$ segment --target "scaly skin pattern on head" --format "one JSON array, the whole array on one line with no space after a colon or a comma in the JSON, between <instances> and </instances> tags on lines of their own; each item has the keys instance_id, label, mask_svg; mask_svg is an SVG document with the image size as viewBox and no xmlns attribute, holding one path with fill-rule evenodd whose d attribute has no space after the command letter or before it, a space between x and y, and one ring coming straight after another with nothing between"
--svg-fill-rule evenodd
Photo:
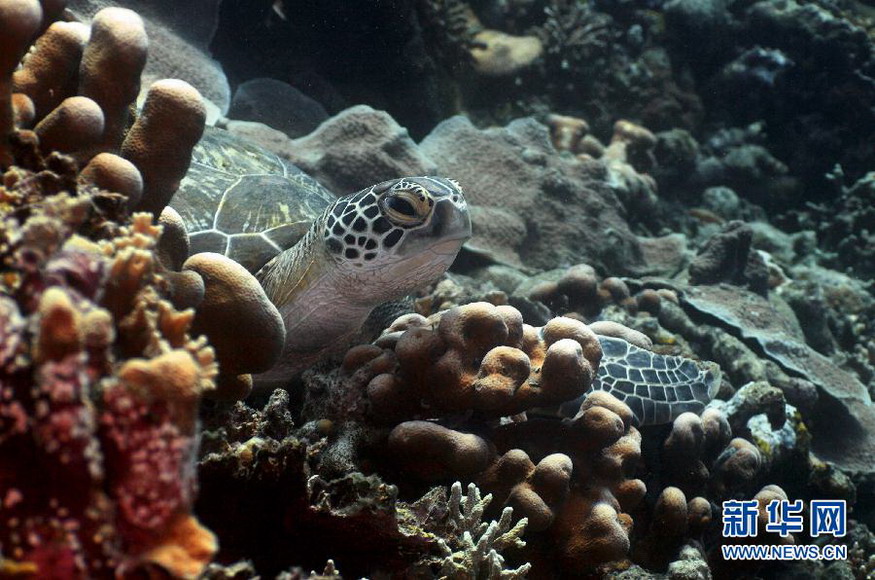
<instances>
[{"instance_id":1,"label":"scaly skin pattern on head","mask_svg":"<svg viewBox=\"0 0 875 580\"><path fill-rule=\"evenodd\" d=\"M438 177L406 177L381 183L340 198L319 217L299 242L273 259L256 275L268 296L281 312L286 328L286 342L280 361L270 371L254 377L257 388L268 388L282 385L336 348L343 348L374 307L385 301L401 297L438 279L452 263L461 246L471 235L471 221L461 187L454 180Z\"/></svg>"}]
</instances>

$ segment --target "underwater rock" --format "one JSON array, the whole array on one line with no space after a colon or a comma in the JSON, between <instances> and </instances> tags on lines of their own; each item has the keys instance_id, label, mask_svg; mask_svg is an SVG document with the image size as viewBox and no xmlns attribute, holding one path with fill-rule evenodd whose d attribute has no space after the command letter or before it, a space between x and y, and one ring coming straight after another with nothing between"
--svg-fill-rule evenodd
<instances>
[{"instance_id":1,"label":"underwater rock","mask_svg":"<svg viewBox=\"0 0 875 580\"><path fill-rule=\"evenodd\" d=\"M872 330L875 326L875 298L867 289L864 281L826 268L799 265L791 269L792 279L779 288L779 293L795 311L798 318L808 322L803 328L808 343L815 349L839 362L843 368L854 370L867 385L871 395L875 393L875 337Z\"/></svg>"},{"instance_id":2,"label":"underwater rock","mask_svg":"<svg viewBox=\"0 0 875 580\"><path fill-rule=\"evenodd\" d=\"M291 142L287 148L277 152L311 175L333 192L341 193L359 190L372 184L395 178L400 175L433 175L436 170L434 164L424 152L418 148L405 129L386 113L364 105L359 105L342 111L323 124L313 133ZM470 188L465 184L466 191Z\"/></svg>"},{"instance_id":3,"label":"underwater rock","mask_svg":"<svg viewBox=\"0 0 875 580\"><path fill-rule=\"evenodd\" d=\"M692 545L687 544L681 548L678 559L671 562L668 567L667 574L669 580L708 580L712 576L706 560L700 550Z\"/></svg>"},{"instance_id":4,"label":"underwater rock","mask_svg":"<svg viewBox=\"0 0 875 580\"><path fill-rule=\"evenodd\" d=\"M222 539L222 555L231 560L250 559L261 574L275 574L294 565L319 569L329 557L343 563L343 569L353 576L370 575L380 571L401 573L417 560L437 551L436 538L423 530L424 525L410 516L407 506L399 505L397 488L376 476L353 472L332 476L321 474L317 468L324 445L318 434L313 441L296 437L289 411L289 397L285 391L276 390L262 410L255 410L239 402L211 417L204 435L204 453L198 466L200 487L197 510Z\"/></svg>"},{"instance_id":5,"label":"underwater rock","mask_svg":"<svg viewBox=\"0 0 875 580\"><path fill-rule=\"evenodd\" d=\"M743 194L745 200L770 209L775 209L792 202L798 196L798 184L794 175L788 175L788 167L762 144L766 136L762 123L754 123L746 127L726 129L714 133L704 142L695 169L689 177L689 185L696 189L717 186L728 187Z\"/></svg>"},{"instance_id":6,"label":"underwater rock","mask_svg":"<svg viewBox=\"0 0 875 580\"><path fill-rule=\"evenodd\" d=\"M766 221L766 215L763 209L739 197L737 193L729 187L720 186L706 188L701 197L703 207L713 212L725 220L741 220L752 224Z\"/></svg>"},{"instance_id":7,"label":"underwater rock","mask_svg":"<svg viewBox=\"0 0 875 580\"><path fill-rule=\"evenodd\" d=\"M329 117L323 106L294 87L279 80L267 78L250 79L239 85L235 91L227 115L231 119L263 123L286 134L290 138L298 138L310 133Z\"/></svg>"},{"instance_id":8,"label":"underwater rock","mask_svg":"<svg viewBox=\"0 0 875 580\"><path fill-rule=\"evenodd\" d=\"M453 14L447 22L440 13L429 19L431 1L400 0L389 3L363 3L333 0L310 3L297 0L259 1L224 0L219 28L211 48L227 69L229 77L238 82L253 78L268 77L287 82L321 103L332 114L359 103L387 111L418 139L442 118L455 112L452 87L444 72L442 50L451 56L454 66L469 50L448 37L460 32ZM440 11L444 3L434 7Z\"/></svg>"},{"instance_id":9,"label":"underwater rock","mask_svg":"<svg viewBox=\"0 0 875 580\"><path fill-rule=\"evenodd\" d=\"M691 284L698 285L725 282L747 288L761 295L768 295L768 272L760 254L752 250L753 229L743 222L733 221L726 224L720 232L709 238L689 265L689 280Z\"/></svg>"},{"instance_id":10,"label":"underwater rock","mask_svg":"<svg viewBox=\"0 0 875 580\"><path fill-rule=\"evenodd\" d=\"M871 473L875 464L875 412L868 390L859 380L807 345L796 321L789 318L760 296L741 289L725 286L702 286L688 288L682 297L682 303L692 311L728 328L766 357L779 365L789 375L815 383L821 394L813 412L806 416L806 421L814 434L813 449L820 456L851 472Z\"/></svg>"},{"instance_id":11,"label":"underwater rock","mask_svg":"<svg viewBox=\"0 0 875 580\"><path fill-rule=\"evenodd\" d=\"M526 235L508 248L507 242L512 236L501 233L492 222L485 231L478 230L478 221L474 221L474 236L465 247L492 259L500 259L516 266L524 263L529 267L548 270L562 263L586 262L596 267L618 273L645 272L652 268L645 261L639 240L629 229L617 199L609 188L605 167L598 161L583 162L558 156L551 145L548 128L530 118L517 120L503 128L477 129L465 117L454 117L439 124L421 143L421 152L438 161L440 171L456 176L464 184L470 203L486 208L500 208L517 216L514 224L518 229L520 220L525 225Z\"/></svg>"}]
</instances>

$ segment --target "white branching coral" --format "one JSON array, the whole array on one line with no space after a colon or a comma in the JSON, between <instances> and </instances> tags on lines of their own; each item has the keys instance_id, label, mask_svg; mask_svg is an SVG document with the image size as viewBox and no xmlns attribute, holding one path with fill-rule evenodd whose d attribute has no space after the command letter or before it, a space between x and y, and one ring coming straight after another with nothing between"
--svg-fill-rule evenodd
<instances>
[{"instance_id":1,"label":"white branching coral","mask_svg":"<svg viewBox=\"0 0 875 580\"><path fill-rule=\"evenodd\" d=\"M505 507L499 519L488 523L482 521L482 516L492 499L491 493L482 498L479 488L471 482L468 486L468 494L463 497L461 482L452 484L449 502L448 527L455 532L446 539L440 539L438 543L445 556L438 577L456 580L483 580L524 578L531 566L528 562L514 569L505 569L505 560L500 551L510 547L522 548L526 544L521 538L528 522L526 517L513 524L513 508Z\"/></svg>"}]
</instances>

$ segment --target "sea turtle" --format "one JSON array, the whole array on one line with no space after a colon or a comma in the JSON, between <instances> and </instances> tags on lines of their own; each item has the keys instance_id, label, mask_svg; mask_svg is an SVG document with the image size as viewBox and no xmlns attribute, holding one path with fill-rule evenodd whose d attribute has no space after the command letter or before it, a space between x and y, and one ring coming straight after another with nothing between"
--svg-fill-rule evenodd
<instances>
[{"instance_id":1,"label":"sea turtle","mask_svg":"<svg viewBox=\"0 0 875 580\"><path fill-rule=\"evenodd\" d=\"M193 154L191 167L170 204L184 220L190 236L192 253L208 251L221 253L241 263L254 274L285 320L286 342L280 361L269 371L255 377L256 386L280 386L338 346L343 347L377 305L405 295L441 276L452 262L464 241L471 236L471 224L462 190L454 180L437 177L408 177L387 181L337 199L312 178L267 150L218 129L208 129ZM668 422L685 410L702 411L719 383L719 372L682 358L659 355L617 338L600 337L604 355L593 389L607 390L630 405L639 423Z\"/></svg>"},{"instance_id":2,"label":"sea turtle","mask_svg":"<svg viewBox=\"0 0 875 580\"><path fill-rule=\"evenodd\" d=\"M390 180L338 198L294 166L262 148L219 129L208 129L193 153L191 166L170 204L181 216L190 236L192 253L209 251L224 254L252 271L285 321L287 339L279 362L269 371L255 377L256 387L279 386L339 346L355 333L376 305L408 294L440 277L453 261L463 243L471 236L471 222L460 184L442 177L408 177Z\"/></svg>"}]
</instances>

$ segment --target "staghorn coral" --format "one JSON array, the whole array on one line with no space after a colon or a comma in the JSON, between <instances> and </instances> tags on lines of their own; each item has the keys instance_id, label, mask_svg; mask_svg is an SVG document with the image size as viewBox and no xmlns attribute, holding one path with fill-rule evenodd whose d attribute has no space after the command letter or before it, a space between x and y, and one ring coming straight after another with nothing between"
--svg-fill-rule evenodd
<instances>
[{"instance_id":1,"label":"staghorn coral","mask_svg":"<svg viewBox=\"0 0 875 580\"><path fill-rule=\"evenodd\" d=\"M527 519L523 518L513 523L513 508L505 507L499 520L487 523L482 521L485 510L492 501L491 493L483 497L478 487L472 483L468 485L468 494L463 496L461 483L455 482L450 488L445 526L449 529L448 540L438 539L438 547L444 553L438 573L439 577L464 579L471 578L494 580L525 578L532 565L526 563L514 569L506 569L500 551L509 548L522 548L526 543L520 538L526 529Z\"/></svg>"}]
</instances>

